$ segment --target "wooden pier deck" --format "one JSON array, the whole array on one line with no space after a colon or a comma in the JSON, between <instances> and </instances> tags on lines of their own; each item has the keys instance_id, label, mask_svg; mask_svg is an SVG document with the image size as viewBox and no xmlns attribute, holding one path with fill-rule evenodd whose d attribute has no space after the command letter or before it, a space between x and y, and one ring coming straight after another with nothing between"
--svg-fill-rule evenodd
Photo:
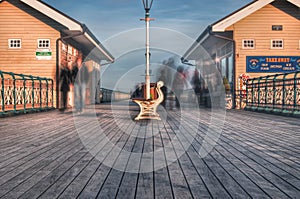
<instances>
[{"instance_id":1,"label":"wooden pier deck","mask_svg":"<svg viewBox=\"0 0 300 199\"><path fill-rule=\"evenodd\" d=\"M133 121L132 117L138 113L138 106L115 105L113 112L110 105L101 104L95 106L95 111L73 116L71 112L63 113L55 111L9 117L0 119L0 198L29 198L139 198L177 198L181 199L196 198L300 198L300 119L235 110L227 111L221 135L207 135L211 124L211 111L207 109L200 109L200 117L196 117L195 109L185 110L186 117L182 117L182 112L173 110L168 111L164 120L160 121L154 120ZM203 144L209 137L213 147L209 154L204 157L199 153ZM109 147L105 137L121 149L127 152L122 155ZM188 146L183 142L196 128L197 134ZM161 151L146 160L141 157L146 153L150 154L155 151ZM176 141L175 137L179 134L184 136ZM139 159L133 158L141 154ZM155 156L160 153L160 157Z\"/></svg>"}]
</instances>

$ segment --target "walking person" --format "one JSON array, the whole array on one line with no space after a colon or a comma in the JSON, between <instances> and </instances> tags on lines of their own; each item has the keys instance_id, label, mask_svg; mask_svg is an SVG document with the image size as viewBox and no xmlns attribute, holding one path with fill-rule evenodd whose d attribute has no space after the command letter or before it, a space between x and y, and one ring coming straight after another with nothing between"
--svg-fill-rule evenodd
<instances>
[{"instance_id":1,"label":"walking person","mask_svg":"<svg viewBox=\"0 0 300 199\"><path fill-rule=\"evenodd\" d=\"M63 104L62 105L62 109L60 110L65 111L67 109L68 101L68 93L70 90L70 72L69 68L65 65L61 67L60 74L60 81L61 87L60 85L60 90L62 93L62 100Z\"/></svg>"},{"instance_id":2,"label":"walking person","mask_svg":"<svg viewBox=\"0 0 300 199\"><path fill-rule=\"evenodd\" d=\"M164 82L164 86L161 87L161 90L163 94L163 98L164 98L162 102L161 101L161 105L165 108L166 108L167 92L167 78L165 68L160 71L160 75L158 79L158 81L162 81Z\"/></svg>"},{"instance_id":3,"label":"walking person","mask_svg":"<svg viewBox=\"0 0 300 199\"><path fill-rule=\"evenodd\" d=\"M78 65L79 69L76 77L75 84L75 105L76 111L80 113L83 112L84 106L85 108L86 92L87 85L89 78L89 73L87 67L85 63L83 63L81 59L78 59Z\"/></svg>"},{"instance_id":4,"label":"walking person","mask_svg":"<svg viewBox=\"0 0 300 199\"><path fill-rule=\"evenodd\" d=\"M177 71L174 76L173 83L172 87L175 94L176 106L177 109L181 108L180 107L180 102L179 102L184 89L187 85L186 79L185 77L184 70L183 66L179 66L177 69Z\"/></svg>"},{"instance_id":5,"label":"walking person","mask_svg":"<svg viewBox=\"0 0 300 199\"><path fill-rule=\"evenodd\" d=\"M200 104L201 87L201 82L199 72L196 67L191 81L192 88L193 86L194 93L196 97L198 104Z\"/></svg>"}]
</instances>

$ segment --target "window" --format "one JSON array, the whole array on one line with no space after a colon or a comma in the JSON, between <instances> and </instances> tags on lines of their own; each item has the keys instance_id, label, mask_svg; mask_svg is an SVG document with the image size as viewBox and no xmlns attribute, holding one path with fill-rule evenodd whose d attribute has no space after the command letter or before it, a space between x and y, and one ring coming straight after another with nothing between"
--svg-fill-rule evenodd
<instances>
[{"instance_id":1,"label":"window","mask_svg":"<svg viewBox=\"0 0 300 199\"><path fill-rule=\"evenodd\" d=\"M50 40L48 39L38 39L38 48L50 48Z\"/></svg>"},{"instance_id":2,"label":"window","mask_svg":"<svg viewBox=\"0 0 300 199\"><path fill-rule=\"evenodd\" d=\"M72 55L73 53L73 48L72 47L68 45L68 54Z\"/></svg>"},{"instance_id":3,"label":"window","mask_svg":"<svg viewBox=\"0 0 300 199\"><path fill-rule=\"evenodd\" d=\"M78 50L74 49L73 54L75 57L77 55L77 51Z\"/></svg>"},{"instance_id":4,"label":"window","mask_svg":"<svg viewBox=\"0 0 300 199\"><path fill-rule=\"evenodd\" d=\"M9 39L8 42L9 48L18 49L22 48L21 47L21 39Z\"/></svg>"},{"instance_id":5,"label":"window","mask_svg":"<svg viewBox=\"0 0 300 199\"><path fill-rule=\"evenodd\" d=\"M62 49L63 51L67 51L67 47L66 44L62 43Z\"/></svg>"},{"instance_id":6,"label":"window","mask_svg":"<svg viewBox=\"0 0 300 199\"><path fill-rule=\"evenodd\" d=\"M242 48L245 49L254 49L255 47L255 41L252 39L245 39L244 41L243 39L243 44Z\"/></svg>"},{"instance_id":7,"label":"window","mask_svg":"<svg viewBox=\"0 0 300 199\"><path fill-rule=\"evenodd\" d=\"M281 39L274 39L276 40L271 40L271 49L283 49L283 40Z\"/></svg>"}]
</instances>

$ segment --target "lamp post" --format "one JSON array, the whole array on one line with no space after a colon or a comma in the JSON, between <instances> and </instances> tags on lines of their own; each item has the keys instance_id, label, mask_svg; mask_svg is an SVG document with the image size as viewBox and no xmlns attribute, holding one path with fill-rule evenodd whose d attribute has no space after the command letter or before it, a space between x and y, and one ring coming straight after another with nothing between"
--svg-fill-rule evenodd
<instances>
[{"instance_id":1,"label":"lamp post","mask_svg":"<svg viewBox=\"0 0 300 199\"><path fill-rule=\"evenodd\" d=\"M149 33L149 29L150 21L155 19L151 19L150 17L150 13L149 12L152 6L153 0L142 0L145 11L145 18L140 20L146 21L145 22L146 26L146 70L145 79L146 95L145 97L147 100L150 99L150 62L150 48L149 44L150 42Z\"/></svg>"},{"instance_id":2,"label":"lamp post","mask_svg":"<svg viewBox=\"0 0 300 199\"><path fill-rule=\"evenodd\" d=\"M145 84L146 96L144 96L144 99L133 99L133 101L137 103L140 107L140 112L138 116L136 116L135 120L148 119L152 119L161 120L159 115L157 112L157 108L159 104L163 101L164 97L161 88L164 84L161 80L156 83L156 91L158 95L158 98L152 99L151 100L150 93L150 76L149 72L150 68L150 58L149 37L149 25L151 20L149 12L151 8L153 0L142 0L144 6L145 12L145 18L140 20L145 21L146 27L146 67Z\"/></svg>"}]
</instances>

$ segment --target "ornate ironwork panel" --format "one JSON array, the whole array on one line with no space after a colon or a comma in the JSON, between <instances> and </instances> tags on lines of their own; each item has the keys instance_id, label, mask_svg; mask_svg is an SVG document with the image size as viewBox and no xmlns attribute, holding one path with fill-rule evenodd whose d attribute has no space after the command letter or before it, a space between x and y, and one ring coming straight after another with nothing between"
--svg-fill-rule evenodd
<instances>
[{"instance_id":1,"label":"ornate ironwork panel","mask_svg":"<svg viewBox=\"0 0 300 199\"><path fill-rule=\"evenodd\" d=\"M295 114L300 114L300 71L296 71L298 72L291 73L277 74L269 76L261 77L257 78L249 79L247 83L247 108L256 108L260 107L260 110L272 111L277 112L285 112Z\"/></svg>"},{"instance_id":2,"label":"ornate ironwork panel","mask_svg":"<svg viewBox=\"0 0 300 199\"><path fill-rule=\"evenodd\" d=\"M34 109L38 108L40 109L49 108L53 108L53 81L52 79L37 77L21 74L17 74L9 72L5 72L0 70L0 114L4 114L11 111L19 111L17 112L23 111L25 112L30 109Z\"/></svg>"}]
</instances>

